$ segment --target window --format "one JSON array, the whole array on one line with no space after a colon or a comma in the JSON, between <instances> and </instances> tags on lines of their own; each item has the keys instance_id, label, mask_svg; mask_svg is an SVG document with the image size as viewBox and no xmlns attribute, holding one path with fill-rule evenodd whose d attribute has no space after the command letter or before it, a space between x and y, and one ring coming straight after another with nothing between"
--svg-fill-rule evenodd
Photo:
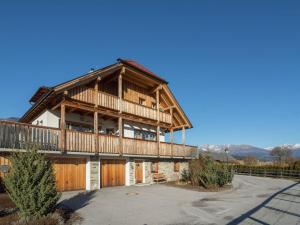
<instances>
[{"instance_id":1,"label":"window","mask_svg":"<svg viewBox=\"0 0 300 225\"><path fill-rule=\"evenodd\" d=\"M158 162L157 161L153 161L152 163L151 161L151 173L158 173Z\"/></svg>"},{"instance_id":2,"label":"window","mask_svg":"<svg viewBox=\"0 0 300 225\"><path fill-rule=\"evenodd\" d=\"M151 140L155 141L156 139L156 133L150 132L151 131L146 131L135 129L134 130L134 138L137 139L147 140Z\"/></svg>"},{"instance_id":3,"label":"window","mask_svg":"<svg viewBox=\"0 0 300 225\"><path fill-rule=\"evenodd\" d=\"M106 128L106 134L113 135L114 133L114 129L112 128Z\"/></svg>"},{"instance_id":4,"label":"window","mask_svg":"<svg viewBox=\"0 0 300 225\"><path fill-rule=\"evenodd\" d=\"M141 105L145 105L145 99L141 98L139 98L139 104Z\"/></svg>"},{"instance_id":5,"label":"window","mask_svg":"<svg viewBox=\"0 0 300 225\"><path fill-rule=\"evenodd\" d=\"M79 123L68 121L66 121L66 127L67 129L81 132L93 132L93 127L90 126L90 125Z\"/></svg>"},{"instance_id":6,"label":"window","mask_svg":"<svg viewBox=\"0 0 300 225\"><path fill-rule=\"evenodd\" d=\"M174 172L179 172L180 168L180 162L174 162Z\"/></svg>"},{"instance_id":7,"label":"window","mask_svg":"<svg viewBox=\"0 0 300 225\"><path fill-rule=\"evenodd\" d=\"M153 102L152 101L151 106L153 109L156 109L156 104L157 103Z\"/></svg>"}]
</instances>

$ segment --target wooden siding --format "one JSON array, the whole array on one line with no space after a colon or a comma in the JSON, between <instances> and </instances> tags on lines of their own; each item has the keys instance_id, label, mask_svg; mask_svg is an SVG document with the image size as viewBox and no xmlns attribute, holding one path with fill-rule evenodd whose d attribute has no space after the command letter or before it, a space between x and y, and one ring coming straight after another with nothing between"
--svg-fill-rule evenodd
<instances>
[{"instance_id":1,"label":"wooden siding","mask_svg":"<svg viewBox=\"0 0 300 225\"><path fill-rule=\"evenodd\" d=\"M96 100L94 100L95 93L94 89L82 86L71 89L68 93L69 97L78 101L86 102L91 104L95 104L105 108L112 109L117 111L121 110L121 106L120 106L118 97L104 92L98 91ZM122 111L125 113L157 121L157 110L150 107L138 104L136 101L131 101L132 99L128 97L127 100L124 98L122 107ZM172 121L170 113L160 112L159 117L160 121L164 123L171 124ZM152 102L150 105L151 106Z\"/></svg>"},{"instance_id":2,"label":"wooden siding","mask_svg":"<svg viewBox=\"0 0 300 225\"><path fill-rule=\"evenodd\" d=\"M141 98L145 100L145 106L150 107L152 107L152 103L154 103L156 102L155 97L154 95L149 93L149 90L141 87L133 83L126 80L124 80L123 83L123 96L124 100L126 100L130 102L139 103L139 99Z\"/></svg>"},{"instance_id":3,"label":"wooden siding","mask_svg":"<svg viewBox=\"0 0 300 225\"><path fill-rule=\"evenodd\" d=\"M123 104L123 111L127 113L150 119L155 120L157 119L157 114L155 109L150 108L134 103L126 101L124 101Z\"/></svg>"},{"instance_id":4,"label":"wooden siding","mask_svg":"<svg viewBox=\"0 0 300 225\"><path fill-rule=\"evenodd\" d=\"M98 135L98 142L99 148L98 148L100 153L118 153L119 151L119 138L118 136L108 135Z\"/></svg>"},{"instance_id":5,"label":"wooden siding","mask_svg":"<svg viewBox=\"0 0 300 225\"><path fill-rule=\"evenodd\" d=\"M154 156L158 154L157 142L153 141L148 141L135 139L127 138L123 138L123 152L124 154L141 155L150 155Z\"/></svg>"},{"instance_id":6,"label":"wooden siding","mask_svg":"<svg viewBox=\"0 0 300 225\"><path fill-rule=\"evenodd\" d=\"M83 132L79 132L70 130L66 130L66 148L68 151L81 152L95 152L94 145L95 140L94 137L95 137L93 133Z\"/></svg>"},{"instance_id":7,"label":"wooden siding","mask_svg":"<svg viewBox=\"0 0 300 225\"><path fill-rule=\"evenodd\" d=\"M65 135L65 151L88 153L118 154L121 153L129 155L139 155L158 156L158 143L155 141L151 141L128 138L122 138L123 146L120 150L120 140L119 136L108 135L74 131L70 130L66 130ZM42 150L61 151L60 143L61 130L45 127L6 121L0 121L0 148L5 149L26 149L28 143L31 144L36 144L38 148ZM192 146L173 144L173 150L171 143L161 142L160 145L160 155L165 156L188 157L192 156L197 150L197 148ZM96 142L96 138L99 140Z\"/></svg>"}]
</instances>

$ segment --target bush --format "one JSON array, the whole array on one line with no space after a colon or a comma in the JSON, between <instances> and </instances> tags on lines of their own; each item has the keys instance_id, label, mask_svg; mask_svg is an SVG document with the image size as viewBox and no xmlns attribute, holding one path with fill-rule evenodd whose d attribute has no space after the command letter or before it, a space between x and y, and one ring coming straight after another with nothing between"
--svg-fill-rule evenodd
<instances>
[{"instance_id":1,"label":"bush","mask_svg":"<svg viewBox=\"0 0 300 225\"><path fill-rule=\"evenodd\" d=\"M186 182L188 182L190 179L188 170L184 169L181 174L181 181Z\"/></svg>"},{"instance_id":2,"label":"bush","mask_svg":"<svg viewBox=\"0 0 300 225\"><path fill-rule=\"evenodd\" d=\"M46 160L44 155L38 153L35 148L31 148L24 153L19 152L13 154L10 158L12 170L4 178L6 189L11 199L20 211L20 216L27 221L34 218L35 219L45 216L54 210L56 204L60 197L60 193L57 192L55 184L55 180L53 170L50 161Z\"/></svg>"},{"instance_id":3,"label":"bush","mask_svg":"<svg viewBox=\"0 0 300 225\"><path fill-rule=\"evenodd\" d=\"M192 160L190 163L190 178L191 182L193 185L202 186L206 188L212 188L221 187L232 182L233 177L233 173L231 168L226 168L228 167L221 164L216 163L208 157L207 156L205 157L201 157L198 159Z\"/></svg>"}]
</instances>

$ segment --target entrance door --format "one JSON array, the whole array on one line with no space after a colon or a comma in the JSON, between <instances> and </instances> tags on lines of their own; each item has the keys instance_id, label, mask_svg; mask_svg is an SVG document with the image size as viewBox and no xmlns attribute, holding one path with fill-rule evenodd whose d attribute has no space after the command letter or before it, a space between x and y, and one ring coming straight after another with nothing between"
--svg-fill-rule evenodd
<instances>
[{"instance_id":1,"label":"entrance door","mask_svg":"<svg viewBox=\"0 0 300 225\"><path fill-rule=\"evenodd\" d=\"M135 175L136 183L142 183L143 181L143 161L135 161Z\"/></svg>"},{"instance_id":2,"label":"entrance door","mask_svg":"<svg viewBox=\"0 0 300 225\"><path fill-rule=\"evenodd\" d=\"M101 187L124 186L122 185L125 185L125 160L111 159L104 159L106 160L101 160Z\"/></svg>"}]
</instances>

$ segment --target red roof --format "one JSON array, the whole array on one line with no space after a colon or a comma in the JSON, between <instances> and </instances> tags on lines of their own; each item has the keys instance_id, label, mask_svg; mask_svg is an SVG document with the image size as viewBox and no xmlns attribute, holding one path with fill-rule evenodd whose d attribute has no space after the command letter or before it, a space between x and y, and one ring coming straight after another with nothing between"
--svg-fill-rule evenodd
<instances>
[{"instance_id":1,"label":"red roof","mask_svg":"<svg viewBox=\"0 0 300 225\"><path fill-rule=\"evenodd\" d=\"M149 75L166 83L168 83L168 82L148 69L144 67L144 66L133 60L125 59L123 59L119 58L118 61L122 63L126 64L135 68Z\"/></svg>"}]
</instances>

